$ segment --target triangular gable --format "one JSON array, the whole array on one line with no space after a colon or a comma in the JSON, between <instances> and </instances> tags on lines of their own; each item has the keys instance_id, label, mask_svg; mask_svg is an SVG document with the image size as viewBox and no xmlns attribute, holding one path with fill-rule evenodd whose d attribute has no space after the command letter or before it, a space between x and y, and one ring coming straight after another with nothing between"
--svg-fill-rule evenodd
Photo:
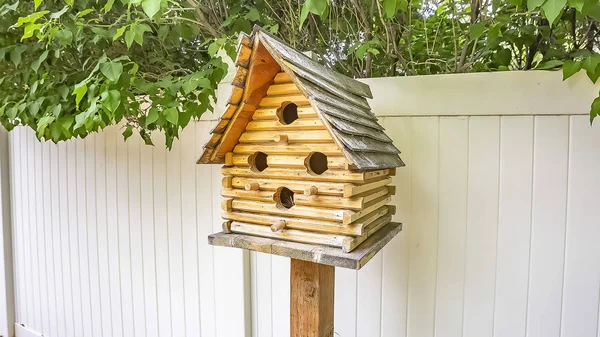
<instances>
[{"instance_id":1,"label":"triangular gable","mask_svg":"<svg viewBox=\"0 0 600 337\"><path fill-rule=\"evenodd\" d=\"M340 74L316 62L294 49L256 25L251 36L242 33L238 44L237 72L233 82L234 90L228 103L228 107L216 126L211 132L212 136L205 146L205 151L197 163L223 163L226 153L232 151L241 135L244 131L261 99L265 96L277 73L284 71L307 98L350 164L360 170L389 168L405 166L399 156L400 151L392 144L392 140L386 135L371 111L366 98L373 98L368 85Z\"/></svg>"}]
</instances>

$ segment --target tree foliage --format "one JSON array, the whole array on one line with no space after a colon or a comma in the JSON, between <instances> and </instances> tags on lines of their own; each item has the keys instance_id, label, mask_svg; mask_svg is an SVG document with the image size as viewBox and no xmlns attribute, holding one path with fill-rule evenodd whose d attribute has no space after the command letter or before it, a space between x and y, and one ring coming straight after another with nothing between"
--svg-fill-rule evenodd
<instances>
[{"instance_id":1,"label":"tree foliage","mask_svg":"<svg viewBox=\"0 0 600 337\"><path fill-rule=\"evenodd\" d=\"M260 24L300 50L312 50L331 68L353 77L401 76L450 73L562 68L565 79L583 69L594 83L600 76L600 4L595 0L304 0L297 1L265 0L38 0L30 1L0 0L0 123L10 130L17 125L26 125L36 130L38 137L55 141L84 136L108 125L123 123L126 138L137 132L148 144L153 130L164 131L169 148L182 127L212 108L216 86L226 73L227 67L218 55L235 53L233 44L239 31L249 32L253 24ZM600 97L591 106L591 120L600 113Z\"/></svg>"}]
</instances>

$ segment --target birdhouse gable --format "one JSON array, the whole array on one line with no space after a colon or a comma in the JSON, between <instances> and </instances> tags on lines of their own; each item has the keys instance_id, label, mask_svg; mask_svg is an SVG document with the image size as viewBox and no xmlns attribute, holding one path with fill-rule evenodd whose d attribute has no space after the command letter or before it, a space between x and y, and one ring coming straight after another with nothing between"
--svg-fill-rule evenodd
<instances>
[{"instance_id":1,"label":"birdhouse gable","mask_svg":"<svg viewBox=\"0 0 600 337\"><path fill-rule=\"evenodd\" d=\"M375 170L405 166L399 156L400 152L392 143L370 108L366 98L371 98L372 94L368 85L335 72L294 49L259 27L255 27L251 35L241 34L238 42L236 64L237 70L232 83L233 89L225 111L212 131L199 163L228 163L248 165L248 170L258 170L257 165L270 163L269 170L279 167L296 168L308 174L317 174L312 170L311 162L317 172L326 168L352 168L358 170Z\"/></svg>"}]
</instances>

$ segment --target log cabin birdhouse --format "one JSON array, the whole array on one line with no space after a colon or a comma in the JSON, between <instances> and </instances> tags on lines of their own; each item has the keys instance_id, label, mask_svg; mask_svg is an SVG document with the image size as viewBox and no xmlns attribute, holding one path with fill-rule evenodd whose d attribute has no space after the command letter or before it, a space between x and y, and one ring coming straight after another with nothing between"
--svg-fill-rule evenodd
<instances>
[{"instance_id":1,"label":"log cabin birdhouse","mask_svg":"<svg viewBox=\"0 0 600 337\"><path fill-rule=\"evenodd\" d=\"M274 239L337 247L348 253L390 222L395 211L389 204L396 188L390 185L396 168L404 165L396 148L371 110L367 101L372 95L368 85L335 72L301 53L260 28L256 26L251 35L241 34L237 49L237 72L233 81L233 91L225 111L212 131L211 136L198 163L222 163L222 184L224 231Z\"/></svg>"}]
</instances>

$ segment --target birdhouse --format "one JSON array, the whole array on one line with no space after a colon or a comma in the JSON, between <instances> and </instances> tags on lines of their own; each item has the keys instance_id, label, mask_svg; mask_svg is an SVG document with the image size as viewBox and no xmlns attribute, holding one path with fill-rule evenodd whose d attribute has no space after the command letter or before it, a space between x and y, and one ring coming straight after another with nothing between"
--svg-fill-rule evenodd
<instances>
[{"instance_id":1,"label":"birdhouse","mask_svg":"<svg viewBox=\"0 0 600 337\"><path fill-rule=\"evenodd\" d=\"M396 168L404 165L399 156L399 152L378 122L367 101L372 95L368 85L340 74L316 62L257 26L251 35L241 34L237 48L236 74L232 84L233 90L225 111L214 128L198 163L223 163L222 195L225 199L222 204L223 231L271 239L337 247L344 252L350 252L379 230L391 222L395 209L390 203L396 187L390 185Z\"/></svg>"}]
</instances>

